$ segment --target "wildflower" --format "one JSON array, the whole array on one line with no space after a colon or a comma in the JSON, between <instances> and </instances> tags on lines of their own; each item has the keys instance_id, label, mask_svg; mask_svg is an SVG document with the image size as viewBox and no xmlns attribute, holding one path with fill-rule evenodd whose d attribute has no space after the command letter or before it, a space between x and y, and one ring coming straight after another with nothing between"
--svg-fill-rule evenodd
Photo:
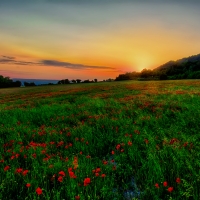
<instances>
[{"instance_id":1,"label":"wildflower","mask_svg":"<svg viewBox=\"0 0 200 200\"><path fill-rule=\"evenodd\" d=\"M171 192L173 191L173 187L169 187L168 190L168 192L172 193Z\"/></svg>"},{"instance_id":2,"label":"wildflower","mask_svg":"<svg viewBox=\"0 0 200 200\"><path fill-rule=\"evenodd\" d=\"M116 147L117 151L118 150L120 149L120 145L119 143Z\"/></svg>"},{"instance_id":3,"label":"wildflower","mask_svg":"<svg viewBox=\"0 0 200 200\"><path fill-rule=\"evenodd\" d=\"M75 196L75 200L80 200L80 196Z\"/></svg>"},{"instance_id":4,"label":"wildflower","mask_svg":"<svg viewBox=\"0 0 200 200\"><path fill-rule=\"evenodd\" d=\"M128 141L128 145L131 146L132 146L132 142L130 141Z\"/></svg>"},{"instance_id":5,"label":"wildflower","mask_svg":"<svg viewBox=\"0 0 200 200\"><path fill-rule=\"evenodd\" d=\"M23 176L26 176L29 170L24 170L22 173Z\"/></svg>"},{"instance_id":6,"label":"wildflower","mask_svg":"<svg viewBox=\"0 0 200 200\"><path fill-rule=\"evenodd\" d=\"M163 186L166 187L167 187L168 183L165 181L164 183L163 181Z\"/></svg>"},{"instance_id":7,"label":"wildflower","mask_svg":"<svg viewBox=\"0 0 200 200\"><path fill-rule=\"evenodd\" d=\"M180 184L179 183L181 182L181 179L180 178L176 178L176 183Z\"/></svg>"},{"instance_id":8,"label":"wildflower","mask_svg":"<svg viewBox=\"0 0 200 200\"><path fill-rule=\"evenodd\" d=\"M95 176L99 176L99 173L95 173Z\"/></svg>"},{"instance_id":9,"label":"wildflower","mask_svg":"<svg viewBox=\"0 0 200 200\"><path fill-rule=\"evenodd\" d=\"M159 188L159 184L157 182L155 185L156 188Z\"/></svg>"},{"instance_id":10,"label":"wildflower","mask_svg":"<svg viewBox=\"0 0 200 200\"><path fill-rule=\"evenodd\" d=\"M107 176L104 174L101 175L102 179L103 178Z\"/></svg>"},{"instance_id":11,"label":"wildflower","mask_svg":"<svg viewBox=\"0 0 200 200\"><path fill-rule=\"evenodd\" d=\"M77 178L73 171L69 171L69 174L70 178Z\"/></svg>"},{"instance_id":12,"label":"wildflower","mask_svg":"<svg viewBox=\"0 0 200 200\"><path fill-rule=\"evenodd\" d=\"M36 190L36 192L39 196L40 195L42 194L42 190L39 186Z\"/></svg>"},{"instance_id":13,"label":"wildflower","mask_svg":"<svg viewBox=\"0 0 200 200\"><path fill-rule=\"evenodd\" d=\"M18 173L20 173L24 170L22 168L18 168L18 170L17 168L15 172Z\"/></svg>"},{"instance_id":14,"label":"wildflower","mask_svg":"<svg viewBox=\"0 0 200 200\"><path fill-rule=\"evenodd\" d=\"M10 166L6 166L4 169L4 171L6 171L10 169Z\"/></svg>"},{"instance_id":15,"label":"wildflower","mask_svg":"<svg viewBox=\"0 0 200 200\"><path fill-rule=\"evenodd\" d=\"M28 188L32 185L29 183L27 183L26 186Z\"/></svg>"},{"instance_id":16,"label":"wildflower","mask_svg":"<svg viewBox=\"0 0 200 200\"><path fill-rule=\"evenodd\" d=\"M110 153L113 155L116 153L113 151Z\"/></svg>"},{"instance_id":17,"label":"wildflower","mask_svg":"<svg viewBox=\"0 0 200 200\"><path fill-rule=\"evenodd\" d=\"M149 143L148 139L144 139L145 143L148 144Z\"/></svg>"},{"instance_id":18,"label":"wildflower","mask_svg":"<svg viewBox=\"0 0 200 200\"><path fill-rule=\"evenodd\" d=\"M65 172L64 171L60 171L59 173L60 174L58 175L65 176Z\"/></svg>"},{"instance_id":19,"label":"wildflower","mask_svg":"<svg viewBox=\"0 0 200 200\"><path fill-rule=\"evenodd\" d=\"M58 179L59 182L62 182L63 181L63 177L61 176L59 176Z\"/></svg>"},{"instance_id":20,"label":"wildflower","mask_svg":"<svg viewBox=\"0 0 200 200\"><path fill-rule=\"evenodd\" d=\"M91 182L90 178L85 178L84 181L84 186L86 186L90 184Z\"/></svg>"},{"instance_id":21,"label":"wildflower","mask_svg":"<svg viewBox=\"0 0 200 200\"><path fill-rule=\"evenodd\" d=\"M36 153L32 154L32 157L35 158L36 158Z\"/></svg>"}]
</instances>

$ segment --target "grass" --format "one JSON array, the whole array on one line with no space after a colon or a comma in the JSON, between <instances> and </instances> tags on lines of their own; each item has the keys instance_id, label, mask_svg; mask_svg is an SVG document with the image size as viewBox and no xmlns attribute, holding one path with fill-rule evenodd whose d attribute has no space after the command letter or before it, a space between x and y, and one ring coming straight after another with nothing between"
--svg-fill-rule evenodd
<instances>
[{"instance_id":1,"label":"grass","mask_svg":"<svg viewBox=\"0 0 200 200\"><path fill-rule=\"evenodd\" d=\"M6 89L0 89L0 195L0 199L4 200L21 199L67 199L145 199L159 200L180 199L200 199L200 116L200 80L185 80L183 81L161 81L141 82L131 81L104 83L62 85Z\"/></svg>"}]
</instances>

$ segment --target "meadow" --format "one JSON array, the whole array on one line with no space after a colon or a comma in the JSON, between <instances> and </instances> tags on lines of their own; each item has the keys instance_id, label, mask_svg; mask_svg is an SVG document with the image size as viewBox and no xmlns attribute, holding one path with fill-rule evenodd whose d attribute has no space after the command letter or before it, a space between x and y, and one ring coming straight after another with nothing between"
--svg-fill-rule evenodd
<instances>
[{"instance_id":1,"label":"meadow","mask_svg":"<svg viewBox=\"0 0 200 200\"><path fill-rule=\"evenodd\" d=\"M88 200L104 199L109 200L137 200L169 200L200 199L200 80L179 80L175 81L133 81L59 85L5 89L0 89L0 200L36 200L40 199L63 200Z\"/></svg>"}]
</instances>

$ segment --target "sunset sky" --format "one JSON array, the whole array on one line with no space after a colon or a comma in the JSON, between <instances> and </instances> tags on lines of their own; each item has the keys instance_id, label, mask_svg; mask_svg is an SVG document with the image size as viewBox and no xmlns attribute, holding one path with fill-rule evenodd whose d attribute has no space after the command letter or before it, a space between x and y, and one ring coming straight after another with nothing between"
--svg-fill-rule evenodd
<instances>
[{"instance_id":1,"label":"sunset sky","mask_svg":"<svg viewBox=\"0 0 200 200\"><path fill-rule=\"evenodd\" d=\"M97 78L99 80L110 78L114 78L120 74L127 72L140 71L145 68L152 69L171 60L175 60L200 53L200 1L194 0L0 0L0 75L16 78L54 79L58 80L66 78L71 79L81 79L81 80Z\"/></svg>"}]
</instances>

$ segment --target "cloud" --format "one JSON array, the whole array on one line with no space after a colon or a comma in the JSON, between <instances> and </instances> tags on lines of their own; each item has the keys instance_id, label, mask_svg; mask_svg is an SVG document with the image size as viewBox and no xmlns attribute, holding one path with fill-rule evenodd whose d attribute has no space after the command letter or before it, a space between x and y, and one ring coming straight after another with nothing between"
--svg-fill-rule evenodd
<instances>
[{"instance_id":1,"label":"cloud","mask_svg":"<svg viewBox=\"0 0 200 200\"><path fill-rule=\"evenodd\" d=\"M0 64L8 64L23 65L37 65L41 63L35 62L31 62L16 60L15 57L7 56L2 56L0 59Z\"/></svg>"},{"instance_id":2,"label":"cloud","mask_svg":"<svg viewBox=\"0 0 200 200\"><path fill-rule=\"evenodd\" d=\"M79 64L75 64L67 62L62 62L54 60L42 60L41 62L43 65L50 66L62 67L72 69L115 69L115 68L103 66L94 66Z\"/></svg>"},{"instance_id":3,"label":"cloud","mask_svg":"<svg viewBox=\"0 0 200 200\"><path fill-rule=\"evenodd\" d=\"M1 57L0 58L0 64L8 64L21 65L25 65L29 66L33 65L48 66L61 67L71 69L80 69L78 70L85 69L114 69L116 68L104 66L93 66L80 64L76 64L67 62L62 62L55 60L43 60L36 62L28 61L16 60L16 58L9 56L3 56Z\"/></svg>"}]
</instances>

